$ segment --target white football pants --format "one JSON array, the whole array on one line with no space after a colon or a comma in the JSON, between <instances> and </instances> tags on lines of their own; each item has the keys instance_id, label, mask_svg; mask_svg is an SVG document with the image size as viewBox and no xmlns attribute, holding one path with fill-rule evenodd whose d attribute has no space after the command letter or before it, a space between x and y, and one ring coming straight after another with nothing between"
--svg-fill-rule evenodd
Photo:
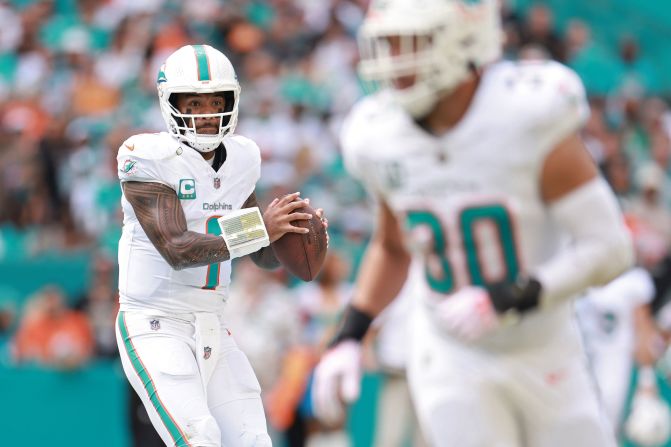
<instances>
[{"instance_id":1,"label":"white football pants","mask_svg":"<svg viewBox=\"0 0 671 447\"><path fill-rule=\"evenodd\" d=\"M408 373L412 396L424 434L429 444L435 447L610 447L616 446L613 432L602 409L578 337L557 336L541 349L521 349L499 352L469 346L445 335L430 319L420 303L415 309L412 326L413 339Z\"/></svg>"},{"instance_id":2,"label":"white football pants","mask_svg":"<svg viewBox=\"0 0 671 447\"><path fill-rule=\"evenodd\" d=\"M259 383L244 353L240 350L220 317L214 314L194 314L169 316L122 310L118 315L116 328L118 344L125 373L134 389L141 398L155 428L167 446L184 447L263 447L271 445L261 400Z\"/></svg>"}]
</instances>

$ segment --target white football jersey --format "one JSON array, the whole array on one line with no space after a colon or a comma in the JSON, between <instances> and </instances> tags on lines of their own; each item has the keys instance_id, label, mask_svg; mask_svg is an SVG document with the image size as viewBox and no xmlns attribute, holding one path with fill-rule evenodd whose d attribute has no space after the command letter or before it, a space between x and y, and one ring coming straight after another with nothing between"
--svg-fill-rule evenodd
<instances>
[{"instance_id":1,"label":"white football jersey","mask_svg":"<svg viewBox=\"0 0 671 447\"><path fill-rule=\"evenodd\" d=\"M174 189L179 198L186 218L188 231L220 235L217 218L242 207L254 190L260 174L260 150L253 141L239 135L229 135L223 140L227 153L226 160L216 173L199 152L179 142L166 133L136 135L125 141L119 150L117 158L120 181L158 182ZM122 195L122 206L124 214L123 229L119 247L119 286L121 310L156 309L174 313L199 312L219 312L227 299L231 267L230 261L176 271L163 259L143 230L130 203Z\"/></svg>"},{"instance_id":2,"label":"white football jersey","mask_svg":"<svg viewBox=\"0 0 671 447\"><path fill-rule=\"evenodd\" d=\"M626 272L604 286L589 289L576 304L576 308L582 328L589 345L597 349L613 349L620 354L633 352L634 338L634 325L633 312L636 307L649 303L654 299L655 288L651 275L643 268L637 267Z\"/></svg>"},{"instance_id":3,"label":"white football jersey","mask_svg":"<svg viewBox=\"0 0 671 447\"><path fill-rule=\"evenodd\" d=\"M655 288L651 275L644 269L639 267L628 271L602 287L591 288L576 303L576 309L594 375L607 411L614 425L620 425L622 412L629 389L635 342L634 309L639 306L650 303L654 299Z\"/></svg>"},{"instance_id":4,"label":"white football jersey","mask_svg":"<svg viewBox=\"0 0 671 447\"><path fill-rule=\"evenodd\" d=\"M557 62L498 62L485 70L472 102L465 115L453 129L441 136L434 136L424 130L383 91L363 99L352 111L344 123L341 136L346 166L372 193L385 201L404 225L413 259L409 280L414 282L414 294L430 306L466 284L480 285L501 280L514 281L519 272L531 272L555 253L563 241L563 234L549 217L540 195L539 182L542 167L547 154L563 139L583 125L589 113L583 86L575 73ZM572 326L570 308L567 304L549 312L531 314L515 327L503 329L483 342L503 346L544 343L543 333L556 338L558 327Z\"/></svg>"}]
</instances>

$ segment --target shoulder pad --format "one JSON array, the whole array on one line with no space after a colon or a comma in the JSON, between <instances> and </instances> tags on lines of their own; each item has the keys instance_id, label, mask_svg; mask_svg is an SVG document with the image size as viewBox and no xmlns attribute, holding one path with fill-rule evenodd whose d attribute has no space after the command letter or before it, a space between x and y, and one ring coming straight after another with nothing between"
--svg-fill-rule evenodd
<instances>
[{"instance_id":1,"label":"shoulder pad","mask_svg":"<svg viewBox=\"0 0 671 447\"><path fill-rule=\"evenodd\" d=\"M509 117L528 131L533 133L541 146L549 150L569 135L582 127L589 116L589 107L582 82L576 73L569 68L555 61L522 61L520 62L503 62L493 65L487 83L498 103L505 104Z\"/></svg>"},{"instance_id":2,"label":"shoulder pad","mask_svg":"<svg viewBox=\"0 0 671 447\"><path fill-rule=\"evenodd\" d=\"M533 109L529 111L532 116L536 117L537 124L542 127L554 125L567 128L566 133L576 130L584 124L589 115L589 109L583 84L578 76L574 71L562 64L554 61L540 61L538 62L520 62L516 64L521 83L525 84L531 99L528 104Z\"/></svg>"},{"instance_id":3,"label":"shoulder pad","mask_svg":"<svg viewBox=\"0 0 671 447\"><path fill-rule=\"evenodd\" d=\"M376 134L378 129L381 124L387 121L389 117L398 106L392 102L390 96L384 92L379 92L379 93L369 96L363 98L356 103L348 114L343 124L341 131L341 141L344 147L355 146L361 145L362 141Z\"/></svg>"},{"instance_id":4,"label":"shoulder pad","mask_svg":"<svg viewBox=\"0 0 671 447\"><path fill-rule=\"evenodd\" d=\"M180 144L166 133L158 134L140 134L127 139L120 147L117 155L118 175L120 181L145 181L162 183L174 188L171 184L170 164L168 160L172 159L176 160L179 153Z\"/></svg>"},{"instance_id":5,"label":"shoulder pad","mask_svg":"<svg viewBox=\"0 0 671 447\"><path fill-rule=\"evenodd\" d=\"M549 141L552 146L571 134L579 130L586 123L590 113L584 87L580 79L576 73L567 67L557 62L548 62L543 72L544 77L547 83L539 99L540 103L538 113L539 120L537 124L540 138Z\"/></svg>"},{"instance_id":6,"label":"shoulder pad","mask_svg":"<svg viewBox=\"0 0 671 447\"><path fill-rule=\"evenodd\" d=\"M146 133L132 136L125 141L119 148L119 155L131 155L138 158L149 160L161 160L175 155L180 143L166 133Z\"/></svg>"},{"instance_id":7,"label":"shoulder pad","mask_svg":"<svg viewBox=\"0 0 671 447\"><path fill-rule=\"evenodd\" d=\"M361 181L365 175L365 167L361 165L364 158L371 156L373 152L381 150L389 150L388 146L384 147L383 141L390 141L392 147L395 134L402 133L412 126L411 119L391 98L387 93L383 91L360 100L351 110L344 121L340 133L340 141L345 164L349 173Z\"/></svg>"},{"instance_id":8,"label":"shoulder pad","mask_svg":"<svg viewBox=\"0 0 671 447\"><path fill-rule=\"evenodd\" d=\"M256 183L260 179L261 163L261 154L258 145L252 140L243 136L234 134L225 136L223 143L227 151L227 156L226 163L239 174L244 176L243 183L250 185L249 195L253 191Z\"/></svg>"},{"instance_id":9,"label":"shoulder pad","mask_svg":"<svg viewBox=\"0 0 671 447\"><path fill-rule=\"evenodd\" d=\"M227 148L230 146L234 146L236 149L245 151L245 153L251 156L260 160L260 150L258 146L254 141L249 138L236 134L232 134L227 136L224 140L224 144Z\"/></svg>"}]
</instances>

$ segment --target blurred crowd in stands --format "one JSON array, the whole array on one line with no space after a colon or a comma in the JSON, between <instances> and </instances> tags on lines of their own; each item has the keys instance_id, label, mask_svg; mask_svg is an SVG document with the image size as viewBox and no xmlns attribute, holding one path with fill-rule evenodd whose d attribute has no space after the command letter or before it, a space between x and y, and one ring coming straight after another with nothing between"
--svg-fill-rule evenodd
<instances>
[{"instance_id":1,"label":"blurred crowd in stands","mask_svg":"<svg viewBox=\"0 0 671 447\"><path fill-rule=\"evenodd\" d=\"M318 281L298 285L282 272L264 272L241 260L235 269L233 297L243 298L231 302L231 323L263 386L270 421L278 432L292 427L313 362L323 348L344 305L374 217L364 191L345 174L336 138L344 114L365 91L356 74L356 31L367 6L367 0L49 0L0 0L0 263L31 259L46 253L89 252L92 262L87 292L69 300L56 283L15 301L0 297L0 336L9 362L34 362L66 369L85 364L95 357L115 357L114 319L116 312L116 250L121 226L120 197L115 158L118 147L130 134L163 131L154 82L160 63L175 49L188 43L209 43L231 57L242 86L238 133L254 139L262 150L263 166L257 194L264 203L285 192L299 191L328 213L332 252ZM633 36L623 34L617 42L596 41L589 24L575 18L558 27L549 8L537 4L523 11L504 3L507 59L557 59L576 69L586 83L593 113L583 133L586 145L617 194L635 236L641 263L655 272L661 295L666 289L671 230L671 121L664 76L652 65Z\"/></svg>"}]
</instances>

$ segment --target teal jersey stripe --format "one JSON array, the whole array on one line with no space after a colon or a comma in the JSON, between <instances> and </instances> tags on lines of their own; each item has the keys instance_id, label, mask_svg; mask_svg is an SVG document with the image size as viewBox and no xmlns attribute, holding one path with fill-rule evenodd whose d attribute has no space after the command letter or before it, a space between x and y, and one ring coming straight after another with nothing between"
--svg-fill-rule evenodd
<instances>
[{"instance_id":1,"label":"teal jersey stripe","mask_svg":"<svg viewBox=\"0 0 671 447\"><path fill-rule=\"evenodd\" d=\"M129 336L123 311L118 313L118 319L117 323L123 340L126 351L131 361L133 368L141 380L148 394L153 405L177 447L191 447L187 440L186 436L178 426L161 401L156 390L154 383L146 368L140 358Z\"/></svg>"},{"instance_id":2,"label":"teal jersey stripe","mask_svg":"<svg viewBox=\"0 0 671 447\"><path fill-rule=\"evenodd\" d=\"M207 81L211 80L209 65L209 62L207 56L206 51L203 45L193 45L198 67L198 76L199 80L203 81Z\"/></svg>"},{"instance_id":3,"label":"teal jersey stripe","mask_svg":"<svg viewBox=\"0 0 671 447\"><path fill-rule=\"evenodd\" d=\"M201 288L207 290L215 290L219 284L220 278L220 263L216 262L208 265L208 268L206 276L206 284ZM221 236L221 228L218 221L219 215L215 215L208 218L206 222L206 233Z\"/></svg>"}]
</instances>

